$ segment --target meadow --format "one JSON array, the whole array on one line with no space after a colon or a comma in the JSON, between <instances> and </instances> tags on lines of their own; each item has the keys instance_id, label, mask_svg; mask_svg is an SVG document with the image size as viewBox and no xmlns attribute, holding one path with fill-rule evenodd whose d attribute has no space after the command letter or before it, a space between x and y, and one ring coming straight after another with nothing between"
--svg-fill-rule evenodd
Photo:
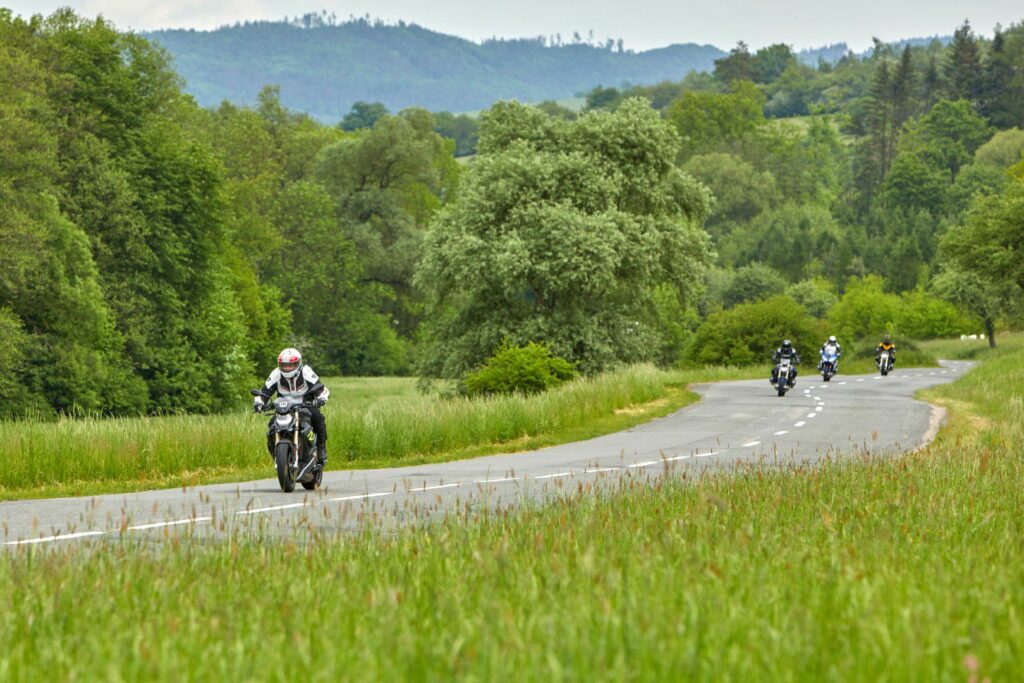
<instances>
[{"instance_id":1,"label":"meadow","mask_svg":"<svg viewBox=\"0 0 1024 683\"><path fill-rule=\"evenodd\" d=\"M333 395L326 412L329 434L329 469L409 465L501 452L532 449L618 431L677 409L697 399L686 387L691 383L759 376L764 369L707 368L685 371L665 371L641 365L571 382L543 394L470 399L419 393L413 378L327 378ZM52 422L23 420L0 422L0 499L84 495L272 477L273 473L264 440L267 417L250 414L247 403L241 403L236 413L204 416L167 416L143 418L67 418Z\"/></svg>"},{"instance_id":2,"label":"meadow","mask_svg":"<svg viewBox=\"0 0 1024 683\"><path fill-rule=\"evenodd\" d=\"M369 524L359 533L337 537L298 534L299 543L239 531L220 544L177 537L166 543L129 542L20 549L0 556L0 679L280 680L297 674L313 680L842 680L846 681L1019 680L1024 674L1024 496L1024 454L1024 345L1018 341L996 352L974 351L984 363L956 382L926 391L925 398L949 406L951 419L932 446L899 458L850 458L809 468L756 467L731 474L624 482L619 489L599 496L578 488L549 504L427 523L388 534Z\"/></svg>"}]
</instances>

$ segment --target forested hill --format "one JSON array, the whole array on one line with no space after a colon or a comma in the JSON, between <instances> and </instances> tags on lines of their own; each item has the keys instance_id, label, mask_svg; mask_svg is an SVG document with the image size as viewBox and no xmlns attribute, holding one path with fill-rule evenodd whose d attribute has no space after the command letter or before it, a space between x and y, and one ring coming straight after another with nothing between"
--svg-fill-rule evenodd
<instances>
[{"instance_id":1,"label":"forested hill","mask_svg":"<svg viewBox=\"0 0 1024 683\"><path fill-rule=\"evenodd\" d=\"M621 45L610 40L599 46L583 42L540 39L487 41L481 44L431 31L413 24L386 25L360 19L335 25L320 22L308 28L289 22L255 22L205 32L189 30L165 30L145 35L173 54L175 70L186 80L186 88L204 107L226 101L252 104L263 85L280 84L282 103L326 121L337 121L358 101L380 101L393 111L414 105L432 110L465 111L486 108L499 99L534 101L563 98L599 85L641 84L680 79L691 70L709 70L725 52L711 45L682 44L639 53L623 50Z\"/></svg>"}]
</instances>

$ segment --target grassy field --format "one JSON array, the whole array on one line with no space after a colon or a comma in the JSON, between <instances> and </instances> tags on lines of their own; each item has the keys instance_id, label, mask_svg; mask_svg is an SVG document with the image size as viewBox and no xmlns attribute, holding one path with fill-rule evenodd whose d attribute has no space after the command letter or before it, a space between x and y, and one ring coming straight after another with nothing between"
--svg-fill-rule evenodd
<instances>
[{"instance_id":1,"label":"grassy field","mask_svg":"<svg viewBox=\"0 0 1024 683\"><path fill-rule=\"evenodd\" d=\"M950 422L931 447L902 458L835 461L810 470L753 469L738 474L630 485L603 497L574 490L550 505L383 534L368 526L362 534L292 543L238 534L224 543L174 542L30 548L0 555L0 679L279 680L298 675L315 680L683 680L1006 681L1024 678L1024 453L1024 344L1014 343L995 354L983 353L984 364L953 384L927 391L927 397L950 406Z\"/></svg>"},{"instance_id":2,"label":"grassy field","mask_svg":"<svg viewBox=\"0 0 1024 683\"><path fill-rule=\"evenodd\" d=\"M325 410L329 433L330 469L408 465L504 451L526 450L617 431L678 409L697 398L685 388L689 383L758 376L758 369L708 369L666 372L647 366L637 366L590 379L578 380L540 396L475 399L445 399L416 392L414 378L327 379L332 391L332 401ZM225 415L110 419L66 419L55 422L4 422L0 424L0 499L91 494L272 477L273 472L263 444L267 418L250 414L241 404L237 413Z\"/></svg>"}]
</instances>

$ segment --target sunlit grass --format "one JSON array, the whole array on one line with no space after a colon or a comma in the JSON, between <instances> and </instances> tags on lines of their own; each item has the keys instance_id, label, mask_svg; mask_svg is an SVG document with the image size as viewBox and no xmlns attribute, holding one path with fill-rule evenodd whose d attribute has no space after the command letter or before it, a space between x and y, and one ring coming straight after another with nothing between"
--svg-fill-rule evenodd
<instances>
[{"instance_id":1,"label":"sunlit grass","mask_svg":"<svg viewBox=\"0 0 1024 683\"><path fill-rule=\"evenodd\" d=\"M456 518L385 534L371 525L352 535L309 537L298 543L239 532L218 544L193 541L59 546L0 554L0 677L11 679L279 680L295 676L324 680L772 680L915 681L1020 680L1024 675L1024 461L1024 350L1005 349L958 381L925 392L952 407L950 423L931 447L905 457L843 460L795 470L766 467L702 478L630 484L603 496L578 489L547 505L490 514L480 520Z\"/></svg>"},{"instance_id":2,"label":"sunlit grass","mask_svg":"<svg viewBox=\"0 0 1024 683\"><path fill-rule=\"evenodd\" d=\"M695 371L662 371L649 366L635 366L596 377L577 380L542 395L446 399L416 392L414 378L359 378L327 379L333 395L325 411L329 432L330 469L414 464L509 450L522 450L614 432L669 412L697 399L686 387L689 382L749 377L753 371L711 368ZM254 416L241 404L237 413L224 415L102 419L88 418L41 422L24 421L0 423L0 498L89 494L273 477L265 445L266 417Z\"/></svg>"}]
</instances>

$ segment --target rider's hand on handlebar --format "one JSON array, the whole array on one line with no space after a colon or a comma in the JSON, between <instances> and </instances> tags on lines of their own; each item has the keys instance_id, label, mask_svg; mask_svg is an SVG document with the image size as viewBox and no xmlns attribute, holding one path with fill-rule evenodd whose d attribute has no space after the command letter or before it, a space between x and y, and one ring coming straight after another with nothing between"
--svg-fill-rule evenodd
<instances>
[{"instance_id":1,"label":"rider's hand on handlebar","mask_svg":"<svg viewBox=\"0 0 1024 683\"><path fill-rule=\"evenodd\" d=\"M253 413L259 413L263 410L264 406L264 402L258 398L254 399L253 406Z\"/></svg>"}]
</instances>

